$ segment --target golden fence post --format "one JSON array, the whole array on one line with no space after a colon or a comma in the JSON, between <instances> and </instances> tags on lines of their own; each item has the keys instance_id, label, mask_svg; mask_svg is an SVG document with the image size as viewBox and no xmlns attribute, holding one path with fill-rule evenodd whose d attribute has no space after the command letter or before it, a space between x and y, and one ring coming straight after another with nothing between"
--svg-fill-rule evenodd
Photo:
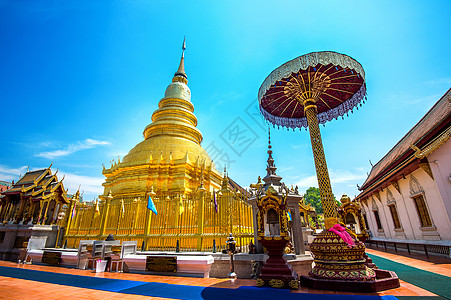
<instances>
[{"instance_id":1,"label":"golden fence post","mask_svg":"<svg viewBox=\"0 0 451 300\"><path fill-rule=\"evenodd\" d=\"M109 216L110 207L111 203L111 199L113 199L113 197L110 190L108 194L105 199L105 203L104 207L102 211L101 225L100 228L100 235L103 236L105 235L107 221Z\"/></svg>"},{"instance_id":2,"label":"golden fence post","mask_svg":"<svg viewBox=\"0 0 451 300\"><path fill-rule=\"evenodd\" d=\"M197 251L202 251L202 235L204 232L204 208L205 202L204 204L205 187L204 189L202 185L198 190L199 192L198 213L198 225L197 223L198 230Z\"/></svg>"},{"instance_id":3,"label":"golden fence post","mask_svg":"<svg viewBox=\"0 0 451 300\"><path fill-rule=\"evenodd\" d=\"M76 200L73 196L70 200L70 203L68 213L67 221L65 231L63 234L64 238L63 237L62 245L65 245L67 238L67 234L68 236L70 229L71 231L72 223L72 214L74 207L75 205L76 207ZM33 207L32 212L32 219L33 217L35 207L36 203Z\"/></svg>"}]
</instances>

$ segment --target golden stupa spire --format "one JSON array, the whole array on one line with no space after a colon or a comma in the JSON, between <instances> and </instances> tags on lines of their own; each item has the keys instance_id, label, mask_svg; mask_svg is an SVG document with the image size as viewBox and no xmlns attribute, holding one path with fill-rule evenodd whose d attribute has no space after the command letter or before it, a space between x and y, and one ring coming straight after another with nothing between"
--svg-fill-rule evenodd
<instances>
[{"instance_id":1,"label":"golden stupa spire","mask_svg":"<svg viewBox=\"0 0 451 300\"><path fill-rule=\"evenodd\" d=\"M178 70L176 72L174 75L173 82L178 81L178 78L176 78L180 76L182 77L186 80L187 78L187 76L185 72L184 63L184 52L186 49L186 41L185 36L183 41L182 48L182 54ZM183 81L186 85L187 83L187 81Z\"/></svg>"},{"instance_id":2,"label":"golden stupa spire","mask_svg":"<svg viewBox=\"0 0 451 300\"><path fill-rule=\"evenodd\" d=\"M172 80L172 82L166 89L164 98L160 100L158 109L153 113L152 118L153 123L149 124L145 129L143 133L145 139L153 138L157 136L174 137L180 138L191 141L200 146L202 139L202 135L197 128L197 119L194 113L194 107L191 101L191 93L187 85L188 81L184 66L184 52L186 48L186 40L184 39L182 46L182 54L179 67ZM170 155L165 150L165 158ZM177 151L173 151L173 158L176 159L174 153ZM181 158L178 154L177 159Z\"/></svg>"}]
</instances>

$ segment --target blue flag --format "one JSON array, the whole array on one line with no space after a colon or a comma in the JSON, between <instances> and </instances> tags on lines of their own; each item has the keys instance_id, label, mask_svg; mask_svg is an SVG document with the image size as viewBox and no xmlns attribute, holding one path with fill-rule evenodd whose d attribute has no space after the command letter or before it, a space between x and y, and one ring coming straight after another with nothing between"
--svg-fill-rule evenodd
<instances>
[{"instance_id":1,"label":"blue flag","mask_svg":"<svg viewBox=\"0 0 451 300\"><path fill-rule=\"evenodd\" d=\"M147 208L153 212L157 215L157 210L150 196L148 198Z\"/></svg>"}]
</instances>

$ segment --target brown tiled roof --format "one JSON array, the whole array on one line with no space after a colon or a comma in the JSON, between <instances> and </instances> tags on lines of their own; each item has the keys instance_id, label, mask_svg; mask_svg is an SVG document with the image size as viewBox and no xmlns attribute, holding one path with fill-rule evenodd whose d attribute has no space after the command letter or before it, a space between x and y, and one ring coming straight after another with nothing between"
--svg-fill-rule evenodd
<instances>
[{"instance_id":1,"label":"brown tiled roof","mask_svg":"<svg viewBox=\"0 0 451 300\"><path fill-rule=\"evenodd\" d=\"M32 171L28 172L22 177L21 177L19 181L14 184L14 186L19 185L21 185L29 183L33 183L34 181L35 180L45 172L49 169L42 169L40 170Z\"/></svg>"},{"instance_id":2,"label":"brown tiled roof","mask_svg":"<svg viewBox=\"0 0 451 300\"><path fill-rule=\"evenodd\" d=\"M16 186L14 187L9 189L3 192L2 194L11 194L19 192L21 192L22 188L21 186Z\"/></svg>"},{"instance_id":3,"label":"brown tiled roof","mask_svg":"<svg viewBox=\"0 0 451 300\"><path fill-rule=\"evenodd\" d=\"M8 182L0 180L0 186L4 186L11 187L12 185L12 183L10 182Z\"/></svg>"},{"instance_id":4,"label":"brown tiled roof","mask_svg":"<svg viewBox=\"0 0 451 300\"><path fill-rule=\"evenodd\" d=\"M450 117L451 113L451 89L449 89L441 98L426 114L391 150L374 166L365 182L359 190L363 190L369 186L374 181L378 175L385 172L391 168L390 164L394 163L395 161L410 149L410 145L414 144L417 142L436 126L444 120Z\"/></svg>"}]
</instances>

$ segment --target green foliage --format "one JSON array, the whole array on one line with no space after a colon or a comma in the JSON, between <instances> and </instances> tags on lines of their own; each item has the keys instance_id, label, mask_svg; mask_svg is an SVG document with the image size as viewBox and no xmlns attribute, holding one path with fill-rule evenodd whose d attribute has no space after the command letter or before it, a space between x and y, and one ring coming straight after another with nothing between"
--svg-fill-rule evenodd
<instances>
[{"instance_id":1,"label":"green foliage","mask_svg":"<svg viewBox=\"0 0 451 300\"><path fill-rule=\"evenodd\" d=\"M319 188L314 187L310 187L306 192L304 195L304 200L306 204L310 204L313 208L315 208L317 214L321 214L323 213L323 209L321 203L320 193Z\"/></svg>"},{"instance_id":2,"label":"green foliage","mask_svg":"<svg viewBox=\"0 0 451 300\"><path fill-rule=\"evenodd\" d=\"M304 195L304 200L306 204L309 204L316 209L317 214L323 214L323 206L322 208L320 193L319 188L314 187L310 187L306 192ZM334 199L337 205L337 207L341 205L341 201L340 203L334 196Z\"/></svg>"}]
</instances>

